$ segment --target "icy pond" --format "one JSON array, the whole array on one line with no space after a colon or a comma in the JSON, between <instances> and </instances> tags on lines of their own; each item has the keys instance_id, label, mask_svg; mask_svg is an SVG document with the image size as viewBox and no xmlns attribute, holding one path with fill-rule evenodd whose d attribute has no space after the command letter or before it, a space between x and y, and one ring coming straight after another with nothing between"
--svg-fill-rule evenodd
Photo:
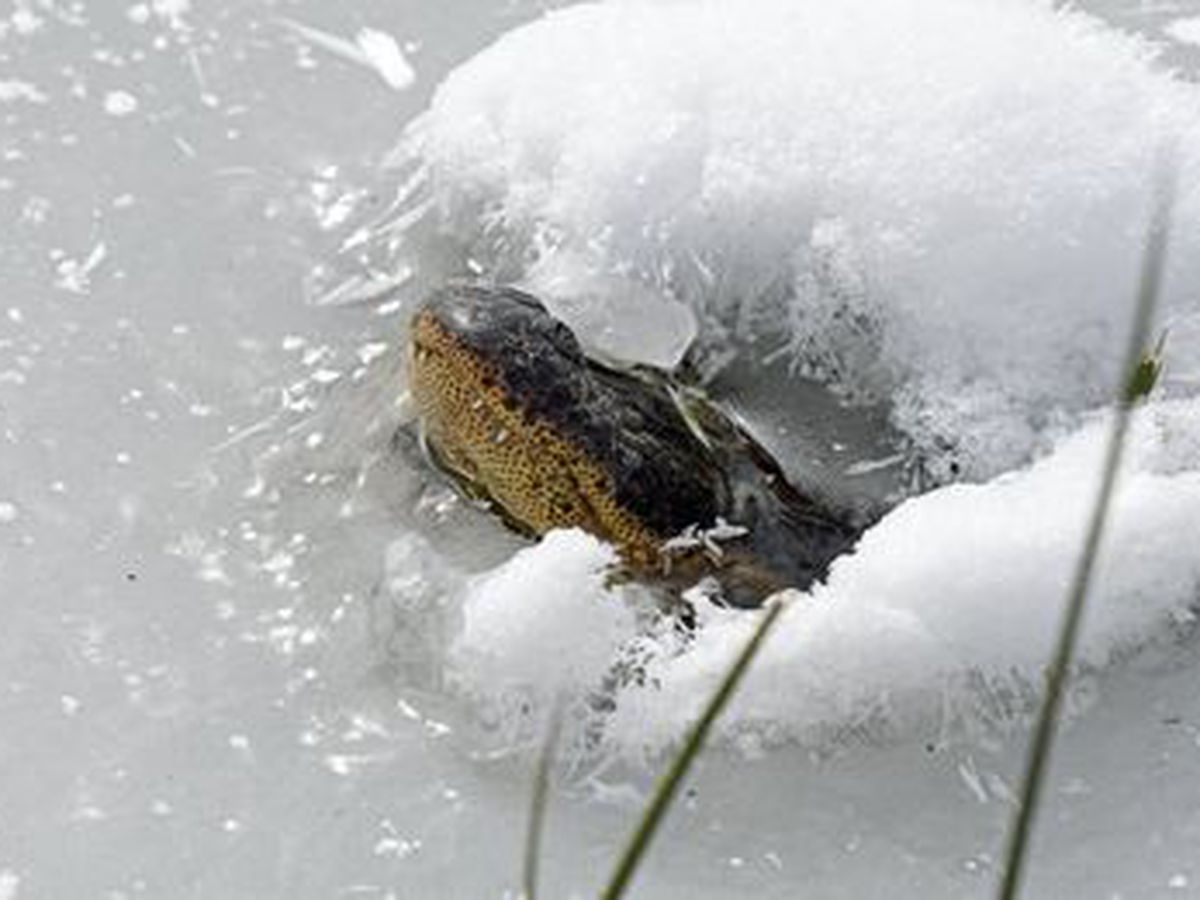
<instances>
[{"instance_id":1,"label":"icy pond","mask_svg":"<svg viewBox=\"0 0 1200 900\"><path fill-rule=\"evenodd\" d=\"M820 587L794 599L631 892L650 898L979 898L991 896L1033 697L1093 493L1116 367L1133 300L1155 154L1173 143L1181 175L1160 323L1168 336L1165 379L1137 419L1031 864L1028 897L1200 898L1200 549L1200 1L1090 0L1067 10L1040 0L616 0L578 5L530 0L3 0L0 4L0 781L0 898L517 898L531 772L551 706L569 710L545 845L544 897L594 896L659 767L757 618L708 606L693 637L646 629L631 611L641 587L608 584L609 548L571 531L529 545L459 498L399 431L404 322L420 293L453 274L522 282L547 297L593 348L613 356L667 363L695 336L785 467L877 494L908 491ZM647 677L621 685L599 711L589 700L615 661L633 657Z\"/></svg>"}]
</instances>

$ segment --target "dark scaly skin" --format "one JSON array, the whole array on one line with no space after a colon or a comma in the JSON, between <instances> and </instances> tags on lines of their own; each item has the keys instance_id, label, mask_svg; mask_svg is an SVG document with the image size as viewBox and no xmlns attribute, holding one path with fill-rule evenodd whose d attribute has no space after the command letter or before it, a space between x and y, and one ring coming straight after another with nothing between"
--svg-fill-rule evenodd
<instances>
[{"instance_id":1,"label":"dark scaly skin","mask_svg":"<svg viewBox=\"0 0 1200 900\"><path fill-rule=\"evenodd\" d=\"M641 576L658 577L670 570L681 580L716 573L733 603L755 605L773 591L790 586L802 589L824 577L833 558L851 549L861 530L795 489L764 448L721 410L660 372L624 373L601 366L584 355L574 335L533 297L514 289L461 285L434 292L415 314L411 334L410 383L429 450L436 460L475 494L488 498L513 527L537 535L556 527L579 527L615 544L628 564ZM721 545L720 559L698 550L668 559L661 551L661 544L692 526L711 528L719 518L750 531Z\"/></svg>"}]
</instances>

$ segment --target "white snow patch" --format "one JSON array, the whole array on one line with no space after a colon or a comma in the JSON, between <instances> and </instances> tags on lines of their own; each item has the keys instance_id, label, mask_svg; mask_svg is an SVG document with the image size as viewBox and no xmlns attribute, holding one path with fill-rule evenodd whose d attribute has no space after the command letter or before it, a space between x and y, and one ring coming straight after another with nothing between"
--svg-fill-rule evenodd
<instances>
[{"instance_id":1,"label":"white snow patch","mask_svg":"<svg viewBox=\"0 0 1200 900\"><path fill-rule=\"evenodd\" d=\"M617 592L606 588L607 569L617 560L613 548L578 530L550 532L537 546L518 552L510 561L470 582L463 603L463 626L449 653L452 679L466 695L507 708L530 703L544 708L561 695L575 695L597 685L605 670L614 663L615 650L635 633L633 613Z\"/></svg>"},{"instance_id":2,"label":"white snow patch","mask_svg":"<svg viewBox=\"0 0 1200 900\"><path fill-rule=\"evenodd\" d=\"M171 28L175 30L185 30L187 26L185 18L191 11L191 0L152 0L151 7L155 15L162 20Z\"/></svg>"},{"instance_id":3,"label":"white snow patch","mask_svg":"<svg viewBox=\"0 0 1200 900\"><path fill-rule=\"evenodd\" d=\"M1191 17L1176 20L1165 26L1163 30L1166 35L1181 43L1196 45L1200 46L1200 17Z\"/></svg>"},{"instance_id":4,"label":"white snow patch","mask_svg":"<svg viewBox=\"0 0 1200 900\"><path fill-rule=\"evenodd\" d=\"M369 63L389 87L394 90L401 91L411 86L415 80L415 73L394 37L380 30L365 28L360 30L356 38L356 42Z\"/></svg>"},{"instance_id":5,"label":"white snow patch","mask_svg":"<svg viewBox=\"0 0 1200 900\"><path fill-rule=\"evenodd\" d=\"M35 84L23 81L10 79L8 80L0 80L0 103L8 103L20 100L31 103L47 103L47 97Z\"/></svg>"},{"instance_id":6,"label":"white snow patch","mask_svg":"<svg viewBox=\"0 0 1200 900\"><path fill-rule=\"evenodd\" d=\"M394 37L380 30L368 28L360 29L353 41L289 19L280 19L281 24L306 41L350 62L373 70L391 89L399 91L407 89L415 80L415 73Z\"/></svg>"},{"instance_id":7,"label":"white snow patch","mask_svg":"<svg viewBox=\"0 0 1200 900\"><path fill-rule=\"evenodd\" d=\"M34 12L29 3L22 3L18 2L15 9L9 19L9 24L18 35L27 36L32 34L41 29L45 23L45 19Z\"/></svg>"},{"instance_id":8,"label":"white snow patch","mask_svg":"<svg viewBox=\"0 0 1200 900\"><path fill-rule=\"evenodd\" d=\"M104 262L108 254L107 245L102 241L94 245L86 258L81 261L77 259L63 258L58 261L56 267L57 273L56 286L73 293L85 294L90 291L92 273Z\"/></svg>"},{"instance_id":9,"label":"white snow patch","mask_svg":"<svg viewBox=\"0 0 1200 900\"><path fill-rule=\"evenodd\" d=\"M129 92L121 90L107 92L104 98L103 103L104 110L110 115L117 117L121 117L131 114L137 110L139 104L137 98Z\"/></svg>"}]
</instances>

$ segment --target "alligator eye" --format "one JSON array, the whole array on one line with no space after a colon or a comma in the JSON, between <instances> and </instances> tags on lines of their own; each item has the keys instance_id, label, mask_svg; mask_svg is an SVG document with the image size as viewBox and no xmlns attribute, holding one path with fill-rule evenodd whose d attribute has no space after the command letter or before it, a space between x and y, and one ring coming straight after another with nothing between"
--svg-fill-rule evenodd
<instances>
[{"instance_id":1,"label":"alligator eye","mask_svg":"<svg viewBox=\"0 0 1200 900\"><path fill-rule=\"evenodd\" d=\"M556 321L552 329L551 337L554 342L561 346L569 346L573 344L574 340L574 335L570 328L563 323Z\"/></svg>"}]
</instances>

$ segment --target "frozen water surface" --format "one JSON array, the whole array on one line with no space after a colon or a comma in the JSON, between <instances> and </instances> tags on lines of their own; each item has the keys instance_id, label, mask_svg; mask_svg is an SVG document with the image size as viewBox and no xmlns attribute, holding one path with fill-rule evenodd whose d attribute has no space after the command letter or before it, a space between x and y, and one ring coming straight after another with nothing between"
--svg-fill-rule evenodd
<instances>
[{"instance_id":1,"label":"frozen water surface","mask_svg":"<svg viewBox=\"0 0 1200 900\"><path fill-rule=\"evenodd\" d=\"M1032 864L1031 896L1200 897L1200 710L1195 691L1200 512L1200 210L1197 3L1091 2L1090 16L1031 1L799 3L607 2L545 13L545 3L172 0L101 4L13 0L0 7L0 544L0 897L515 897L529 771L547 710L564 697L569 723L547 840L547 896L589 896L604 874L660 761L755 620L703 604L693 638L648 618L643 588L608 583L609 548L573 532L528 547L449 490L403 431L401 337L411 298L449 274L474 272L535 285L598 353L666 364L697 334L706 371L798 475L877 495L922 477L929 491L898 506L784 620L635 888L650 897L988 897L1037 674L1086 515L1144 225L1148 164L1165 136L1176 137L1183 179L1162 325L1170 330L1166 383L1139 419Z\"/></svg>"}]
</instances>

